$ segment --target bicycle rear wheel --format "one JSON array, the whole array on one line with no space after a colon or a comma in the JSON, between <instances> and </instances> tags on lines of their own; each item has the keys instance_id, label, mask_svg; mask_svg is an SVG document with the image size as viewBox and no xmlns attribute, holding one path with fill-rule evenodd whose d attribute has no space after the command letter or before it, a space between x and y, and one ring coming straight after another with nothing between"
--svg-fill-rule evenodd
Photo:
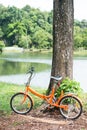
<instances>
[{"instance_id":1,"label":"bicycle rear wheel","mask_svg":"<svg viewBox=\"0 0 87 130\"><path fill-rule=\"evenodd\" d=\"M20 114L26 114L31 111L31 110L33 106L33 102L30 96L23 93L17 93L13 95L10 101L10 104L11 108L15 113Z\"/></svg>"},{"instance_id":2,"label":"bicycle rear wheel","mask_svg":"<svg viewBox=\"0 0 87 130\"><path fill-rule=\"evenodd\" d=\"M67 109L61 108L59 106L59 110L61 114L64 118L71 119L75 119L79 117L81 115L82 111L82 105L79 99L73 96L66 96L64 97L60 100L59 105L66 105L69 107Z\"/></svg>"}]
</instances>

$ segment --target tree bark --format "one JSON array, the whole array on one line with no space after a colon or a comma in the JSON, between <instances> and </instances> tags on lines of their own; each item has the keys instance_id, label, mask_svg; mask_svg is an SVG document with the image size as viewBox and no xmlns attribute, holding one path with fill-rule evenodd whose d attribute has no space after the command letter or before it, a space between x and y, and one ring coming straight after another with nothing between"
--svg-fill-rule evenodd
<instances>
[{"instance_id":1,"label":"tree bark","mask_svg":"<svg viewBox=\"0 0 87 130\"><path fill-rule=\"evenodd\" d=\"M73 27L74 19L74 15L73 0L54 0L53 3L53 53L52 66L51 75L54 76L59 75L63 77L63 78L68 77L71 79L73 78ZM49 88L51 88L52 80L50 82Z\"/></svg>"}]
</instances>

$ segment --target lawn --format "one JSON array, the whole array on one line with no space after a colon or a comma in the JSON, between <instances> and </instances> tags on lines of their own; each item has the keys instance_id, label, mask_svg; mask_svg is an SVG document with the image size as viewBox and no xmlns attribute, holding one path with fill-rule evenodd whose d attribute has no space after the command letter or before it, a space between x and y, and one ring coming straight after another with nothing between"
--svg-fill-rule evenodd
<instances>
[{"instance_id":1,"label":"lawn","mask_svg":"<svg viewBox=\"0 0 87 130\"><path fill-rule=\"evenodd\" d=\"M74 57L87 57L87 50L83 50L82 48L82 50L80 49L75 51L74 52Z\"/></svg>"},{"instance_id":2,"label":"lawn","mask_svg":"<svg viewBox=\"0 0 87 130\"><path fill-rule=\"evenodd\" d=\"M22 86L11 84L0 82L0 115L1 113L4 114L2 113L7 114L11 114L12 111L10 107L10 100L13 94L15 94L17 92L24 92L25 88L26 87ZM39 98L35 96L31 95L34 101L34 109L40 105L42 104L42 100ZM41 93L44 93L46 91L39 88L37 91Z\"/></svg>"},{"instance_id":3,"label":"lawn","mask_svg":"<svg viewBox=\"0 0 87 130\"><path fill-rule=\"evenodd\" d=\"M11 108L10 107L10 100L13 94L17 93L18 92L24 92L25 88L26 87L22 86L11 84L0 82L0 114L11 114L12 112ZM83 103L83 110L86 111L87 111L87 93L83 93L83 91L80 95L80 97ZM30 94L32 97L34 101L34 109L41 105L43 101L44 100L42 100L39 98L31 94ZM40 88L36 89L35 87L35 91L36 90L40 93L44 93L47 91L45 90Z\"/></svg>"}]
</instances>

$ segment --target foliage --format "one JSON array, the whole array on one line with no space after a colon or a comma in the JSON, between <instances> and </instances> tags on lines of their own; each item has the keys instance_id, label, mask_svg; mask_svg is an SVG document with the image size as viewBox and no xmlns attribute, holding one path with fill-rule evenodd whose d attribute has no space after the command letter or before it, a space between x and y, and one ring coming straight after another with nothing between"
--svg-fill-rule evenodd
<instances>
[{"instance_id":1,"label":"foliage","mask_svg":"<svg viewBox=\"0 0 87 130\"><path fill-rule=\"evenodd\" d=\"M5 7L2 5L0 5L0 38L4 41L5 41L6 46L18 45L19 46L25 48L34 48L32 47L41 48L48 48L52 47L52 17L52 12L42 12L38 9L31 8L30 6L26 5L24 8L20 9L17 8L13 6L14 7ZM37 35L37 39L36 37ZM41 31L42 30L44 31Z\"/></svg>"},{"instance_id":2,"label":"foliage","mask_svg":"<svg viewBox=\"0 0 87 130\"><path fill-rule=\"evenodd\" d=\"M21 47L25 48L29 48L31 46L32 40L31 42L31 37L29 36L24 36L22 35L19 40L18 46Z\"/></svg>"},{"instance_id":3,"label":"foliage","mask_svg":"<svg viewBox=\"0 0 87 130\"><path fill-rule=\"evenodd\" d=\"M9 39L13 39L11 42L11 44L16 45L17 44L18 46L17 42L18 43L20 38L22 35L26 35L26 28L24 28L24 24L19 22L18 20L17 22L16 22L12 24L8 24L7 37Z\"/></svg>"},{"instance_id":4,"label":"foliage","mask_svg":"<svg viewBox=\"0 0 87 130\"><path fill-rule=\"evenodd\" d=\"M86 20L82 20L81 22L77 20L75 20L74 23L74 49L80 48L83 47L85 49L87 49L87 21Z\"/></svg>"},{"instance_id":5,"label":"foliage","mask_svg":"<svg viewBox=\"0 0 87 130\"><path fill-rule=\"evenodd\" d=\"M5 45L3 41L0 41L0 48L6 47L5 46Z\"/></svg>"},{"instance_id":6,"label":"foliage","mask_svg":"<svg viewBox=\"0 0 87 130\"><path fill-rule=\"evenodd\" d=\"M0 28L0 38L2 38L4 34L2 31L1 26Z\"/></svg>"},{"instance_id":7,"label":"foliage","mask_svg":"<svg viewBox=\"0 0 87 130\"><path fill-rule=\"evenodd\" d=\"M29 5L26 5L24 8L20 9L13 6L11 7L4 7L4 6L0 4L0 40L2 40L4 41L6 46L10 45L8 46L16 45L20 46L24 48L44 48L48 49L52 47L52 43L53 41L52 37L53 25L53 11L47 12L43 12L38 9L31 8ZM80 21L76 20L74 20L74 49L76 49L82 47L85 49L87 49L87 21L85 20Z\"/></svg>"},{"instance_id":8,"label":"foliage","mask_svg":"<svg viewBox=\"0 0 87 130\"><path fill-rule=\"evenodd\" d=\"M80 27L79 26L75 26L74 29L74 49L76 49L83 46L80 44L83 42L82 33L82 31Z\"/></svg>"},{"instance_id":9,"label":"foliage","mask_svg":"<svg viewBox=\"0 0 87 130\"><path fill-rule=\"evenodd\" d=\"M0 51L1 53L4 46L5 48L5 45L3 41L0 41Z\"/></svg>"},{"instance_id":10,"label":"foliage","mask_svg":"<svg viewBox=\"0 0 87 130\"><path fill-rule=\"evenodd\" d=\"M81 92L84 91L80 88L80 84L77 82L68 78L67 78L65 79L64 79L60 85L61 86L57 89L56 94L56 96L59 97L59 94L60 96L62 89L64 93L73 93L80 96Z\"/></svg>"},{"instance_id":11,"label":"foliage","mask_svg":"<svg viewBox=\"0 0 87 130\"><path fill-rule=\"evenodd\" d=\"M36 31L34 36L33 39L34 43L36 48L41 48L39 49L44 48L51 48L52 46L52 38L50 34L46 32L42 29L41 29L37 31Z\"/></svg>"}]
</instances>

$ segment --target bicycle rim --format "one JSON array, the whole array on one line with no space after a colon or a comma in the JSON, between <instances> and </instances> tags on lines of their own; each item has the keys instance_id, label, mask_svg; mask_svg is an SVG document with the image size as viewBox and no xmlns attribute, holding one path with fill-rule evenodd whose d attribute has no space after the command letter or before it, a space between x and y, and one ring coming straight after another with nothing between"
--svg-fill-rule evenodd
<instances>
[{"instance_id":1,"label":"bicycle rim","mask_svg":"<svg viewBox=\"0 0 87 130\"><path fill-rule=\"evenodd\" d=\"M62 116L68 119L75 119L79 117L81 115L82 111L82 105L78 98L77 98L73 96L66 96L62 98L59 104L60 105L67 105L68 107L68 109L60 108L59 109L60 112Z\"/></svg>"},{"instance_id":2,"label":"bicycle rim","mask_svg":"<svg viewBox=\"0 0 87 130\"><path fill-rule=\"evenodd\" d=\"M30 112L31 108L32 110L33 105L32 98L31 100L30 96L26 95L23 93L18 93L14 95L13 95L10 102L11 107L13 111L19 114L28 114L26 113Z\"/></svg>"}]
</instances>

